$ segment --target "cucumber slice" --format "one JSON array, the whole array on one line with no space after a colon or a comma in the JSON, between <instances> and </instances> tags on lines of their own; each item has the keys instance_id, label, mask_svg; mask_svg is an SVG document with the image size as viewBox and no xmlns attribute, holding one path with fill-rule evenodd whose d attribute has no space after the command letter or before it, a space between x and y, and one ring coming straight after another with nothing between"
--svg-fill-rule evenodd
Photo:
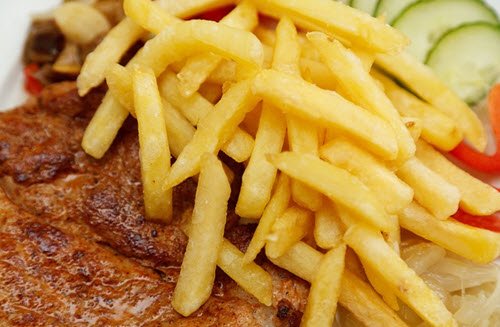
<instances>
[{"instance_id":1,"label":"cucumber slice","mask_svg":"<svg viewBox=\"0 0 500 327\"><path fill-rule=\"evenodd\" d=\"M474 104L483 98L494 83L500 79L500 25L496 24L482 23L473 23L460 26L443 35L430 52L427 63L463 100L470 104Z\"/></svg>"},{"instance_id":2,"label":"cucumber slice","mask_svg":"<svg viewBox=\"0 0 500 327\"><path fill-rule=\"evenodd\" d=\"M388 23L391 24L398 15L408 6L417 0L380 0L375 10L375 16L378 17L383 14L384 14Z\"/></svg>"},{"instance_id":3,"label":"cucumber slice","mask_svg":"<svg viewBox=\"0 0 500 327\"><path fill-rule=\"evenodd\" d=\"M350 6L354 8L358 9L370 14L372 16L374 12L378 2L378 0L353 0L350 2Z\"/></svg>"},{"instance_id":4,"label":"cucumber slice","mask_svg":"<svg viewBox=\"0 0 500 327\"><path fill-rule=\"evenodd\" d=\"M481 1L475 0L421 0L407 7L393 22L393 26L407 35L412 41L407 50L419 60L424 61L430 48L444 33L450 29L469 22L489 22L494 23L498 22L495 12Z\"/></svg>"}]
</instances>

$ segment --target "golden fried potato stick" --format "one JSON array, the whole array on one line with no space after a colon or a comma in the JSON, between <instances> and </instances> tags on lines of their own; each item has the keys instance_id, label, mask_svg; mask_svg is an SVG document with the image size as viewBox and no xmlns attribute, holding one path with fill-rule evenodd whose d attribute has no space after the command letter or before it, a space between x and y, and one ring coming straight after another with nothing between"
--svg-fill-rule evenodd
<instances>
[{"instance_id":1,"label":"golden fried potato stick","mask_svg":"<svg viewBox=\"0 0 500 327\"><path fill-rule=\"evenodd\" d=\"M403 117L416 118L420 119L422 123L422 138L442 150L448 151L456 147L463 138L463 134L454 121L446 115L432 106L419 99L409 92L399 86L387 76L375 69L371 69L371 75L382 84L384 91L399 112Z\"/></svg>"},{"instance_id":2,"label":"golden fried potato stick","mask_svg":"<svg viewBox=\"0 0 500 327\"><path fill-rule=\"evenodd\" d=\"M258 254L266 244L266 239L276 219L281 216L289 204L291 195L290 192L290 182L288 176L280 172L276 182L273 193L264 211L245 253L243 260L246 263L252 262L256 258Z\"/></svg>"},{"instance_id":3,"label":"golden fried potato stick","mask_svg":"<svg viewBox=\"0 0 500 327\"><path fill-rule=\"evenodd\" d=\"M150 0L123 0L123 7L125 15L136 22L141 18L138 17L143 17L141 21L143 22L141 27L148 31L152 32L154 34L159 34L166 26L184 21L181 19L176 17L163 9L158 2L153 2Z\"/></svg>"},{"instance_id":4,"label":"golden fried potato stick","mask_svg":"<svg viewBox=\"0 0 500 327\"><path fill-rule=\"evenodd\" d=\"M82 147L86 153L97 159L102 158L113 142L119 130L126 119L128 117L129 111L124 107L114 97L111 92L107 92L98 109L94 114L84 133L82 140Z\"/></svg>"},{"instance_id":5,"label":"golden fried potato stick","mask_svg":"<svg viewBox=\"0 0 500 327\"><path fill-rule=\"evenodd\" d=\"M188 97L198 90L201 84L206 81L212 71L224 60L219 56L209 53L202 53L189 58L184 66L177 75L179 82L179 91L184 97ZM257 11L251 1L247 0L240 2L237 7L222 19L221 18L220 23L235 28L250 31L254 29L258 24L258 18Z\"/></svg>"},{"instance_id":6,"label":"golden fried potato stick","mask_svg":"<svg viewBox=\"0 0 500 327\"><path fill-rule=\"evenodd\" d=\"M301 322L301 326L322 327L328 327L332 326L335 318L337 304L341 291L341 283L344 270L346 246L342 243L335 248L327 252L322 258L317 271L311 283L310 291L308 296L307 303Z\"/></svg>"},{"instance_id":7,"label":"golden fried potato stick","mask_svg":"<svg viewBox=\"0 0 500 327\"><path fill-rule=\"evenodd\" d=\"M266 250L266 255L271 258L275 258L284 254L291 246L304 238L312 227L313 223L313 216L311 211L295 206L291 206L284 211L282 215L278 216L275 220L270 232L267 237Z\"/></svg>"},{"instance_id":8,"label":"golden fried potato stick","mask_svg":"<svg viewBox=\"0 0 500 327\"><path fill-rule=\"evenodd\" d=\"M196 127L200 120L205 117L208 113L214 110L214 105L197 92L188 97L183 97L178 90L179 82L176 76L168 70L161 75L158 82L159 84L160 92L164 98L169 100L175 107L179 109L190 122ZM254 147L254 139L245 131L238 127L229 141L225 144L222 149L226 154L238 162L245 162L250 156Z\"/></svg>"},{"instance_id":9,"label":"golden fried potato stick","mask_svg":"<svg viewBox=\"0 0 500 327\"><path fill-rule=\"evenodd\" d=\"M277 109L265 103L263 103L259 124L255 140L255 144L250 159L242 177L242 183L235 211L241 217L257 219L261 217L270 198L277 172L277 168L265 159L267 154L281 152L285 138L286 128L285 120L282 113Z\"/></svg>"},{"instance_id":10,"label":"golden fried potato stick","mask_svg":"<svg viewBox=\"0 0 500 327\"><path fill-rule=\"evenodd\" d=\"M369 188L374 192L374 194L385 207L386 211L391 214L394 214L405 208L412 201L414 193L412 189L398 178L386 165L371 154L344 138L335 138L320 148L320 157L329 162L341 168L345 169L357 177Z\"/></svg>"},{"instance_id":11,"label":"golden fried potato stick","mask_svg":"<svg viewBox=\"0 0 500 327\"><path fill-rule=\"evenodd\" d=\"M200 122L191 142L186 146L173 165L169 176L167 185L165 187L170 188L176 186L186 179L199 173L201 158L202 154L207 152L216 153L228 140L234 132L236 128L244 118L245 114L254 108L259 100L250 90L251 81L242 81L232 86L223 96L212 111L206 116Z\"/></svg>"},{"instance_id":12,"label":"golden fried potato stick","mask_svg":"<svg viewBox=\"0 0 500 327\"><path fill-rule=\"evenodd\" d=\"M146 217L150 219L166 222L170 221L172 217L172 189L168 189L162 188L165 182L170 168L170 154L162 101L160 97L154 74L150 69L143 67L138 67L134 70L133 77L133 90L138 126L140 150L139 150Z\"/></svg>"},{"instance_id":13,"label":"golden fried potato stick","mask_svg":"<svg viewBox=\"0 0 500 327\"><path fill-rule=\"evenodd\" d=\"M415 154L415 144L408 130L403 123L397 111L394 107L391 102L366 70L361 61L353 52L347 49L337 40L329 41L328 37L324 33L318 32L309 32L307 37L320 53L322 57L322 61L329 67L336 81L340 93L356 104L380 117L390 124L395 133L399 148L397 161L400 165Z\"/></svg>"},{"instance_id":14,"label":"golden fried potato stick","mask_svg":"<svg viewBox=\"0 0 500 327\"><path fill-rule=\"evenodd\" d=\"M248 263L244 261L244 254L226 239L224 239L219 254L217 265L244 290L257 298L257 300L267 306L271 306L272 302L273 288L271 275L253 261Z\"/></svg>"},{"instance_id":15,"label":"golden fried potato stick","mask_svg":"<svg viewBox=\"0 0 500 327\"><path fill-rule=\"evenodd\" d=\"M314 237L317 245L321 248L329 250L334 248L340 244L342 240L343 235L345 231L345 227L339 218L333 206L328 201L324 201L323 206L319 210L315 212Z\"/></svg>"},{"instance_id":16,"label":"golden fried potato stick","mask_svg":"<svg viewBox=\"0 0 500 327\"><path fill-rule=\"evenodd\" d=\"M289 18L285 17L281 19L276 28L276 38L272 64L272 68L278 71L299 77L301 76L300 61L301 49L299 43L296 29L292 21ZM319 143L318 131L318 127L291 114L286 115L288 143L291 150L298 153L309 153L317 156ZM320 208L322 204L322 199L321 194L298 181L291 180L292 196L297 204L314 211Z\"/></svg>"},{"instance_id":17,"label":"golden fried potato stick","mask_svg":"<svg viewBox=\"0 0 500 327\"><path fill-rule=\"evenodd\" d=\"M177 158L184 148L190 141L194 135L195 129L184 117L181 113L174 108L168 101L162 99L165 122L169 143L170 150L173 156Z\"/></svg>"},{"instance_id":18,"label":"golden fried potato stick","mask_svg":"<svg viewBox=\"0 0 500 327\"><path fill-rule=\"evenodd\" d=\"M376 58L376 65L377 65L404 84L416 94L455 121L469 142L480 151L484 150L486 146L486 135L483 127L480 121L473 111L435 75L431 69L418 61L410 55L404 52L395 55L383 54L378 54Z\"/></svg>"},{"instance_id":19,"label":"golden fried potato stick","mask_svg":"<svg viewBox=\"0 0 500 327\"><path fill-rule=\"evenodd\" d=\"M399 214L399 220L402 227L448 250L472 261L477 263L484 264L491 262L499 256L500 252L500 238L499 234L483 229L470 226L450 219L446 220L438 220L424 208L417 203L413 202Z\"/></svg>"},{"instance_id":20,"label":"golden fried potato stick","mask_svg":"<svg viewBox=\"0 0 500 327\"><path fill-rule=\"evenodd\" d=\"M436 150L432 146L420 140L417 144L417 158L421 160L423 164L437 173L447 181L459 189L461 194L460 201L460 207L465 211L474 215L491 215L500 210L500 192L491 186L474 177L465 171L456 166L443 155Z\"/></svg>"},{"instance_id":21,"label":"golden fried potato stick","mask_svg":"<svg viewBox=\"0 0 500 327\"><path fill-rule=\"evenodd\" d=\"M368 284L363 281L345 268L341 283L341 291L339 299L339 303L353 313L359 321L368 326L375 326L379 327L396 326L403 327L407 326L398 316L394 311L390 309ZM312 282L320 264L323 255L318 251L303 242L298 242L286 253L282 257L270 260L278 266L307 281Z\"/></svg>"},{"instance_id":22,"label":"golden fried potato stick","mask_svg":"<svg viewBox=\"0 0 500 327\"><path fill-rule=\"evenodd\" d=\"M414 189L414 199L431 212L437 218L443 220L448 218L458 210L460 198L460 193L457 187L448 182L438 174L427 167L418 158L413 158L408 161L396 171L397 176L407 184Z\"/></svg>"},{"instance_id":23,"label":"golden fried potato stick","mask_svg":"<svg viewBox=\"0 0 500 327\"><path fill-rule=\"evenodd\" d=\"M398 300L396 294L392 290L390 286L380 275L377 271L373 269L367 264L363 264L364 271L371 285L377 293L381 295L385 303L392 309L399 312L399 305Z\"/></svg>"},{"instance_id":24,"label":"golden fried potato stick","mask_svg":"<svg viewBox=\"0 0 500 327\"><path fill-rule=\"evenodd\" d=\"M276 18L284 16L288 16L298 25L307 29L318 30L334 36L338 36L352 43L375 52L390 53L398 52L409 44L409 40L401 33L388 25L369 15L337 1L323 0L312 0L308 1L294 0L254 0L259 11Z\"/></svg>"},{"instance_id":25,"label":"golden fried potato stick","mask_svg":"<svg viewBox=\"0 0 500 327\"><path fill-rule=\"evenodd\" d=\"M252 67L261 67L263 59L262 46L258 40L252 33L231 28L223 25L208 21L193 20L187 22L175 24L164 29L162 33L147 42L135 57L128 63L129 68L136 65L151 67L157 76L171 63L179 60L195 51L205 50L214 52L228 58L233 59L243 65L248 65ZM103 144L111 144L117 132L109 129L108 135L101 134L101 152L91 148L89 153L94 153L98 157L102 157ZM87 134L97 129L94 125L101 122L91 120ZM233 36L239 42L228 42ZM113 104L116 111L123 108ZM89 148L91 144L85 144L83 148ZM117 127L118 123L114 122L110 125ZM88 135L85 139L91 139L93 135ZM126 112L120 112L119 117L123 116ZM107 119L117 119L112 116ZM115 98L108 101L116 101Z\"/></svg>"},{"instance_id":26,"label":"golden fried potato stick","mask_svg":"<svg viewBox=\"0 0 500 327\"><path fill-rule=\"evenodd\" d=\"M398 149L394 133L387 122L348 101L332 91L323 90L314 85L294 76L272 70L263 70L254 78L253 87L254 92L265 100L282 110L287 114L292 114L325 127L332 128L348 135L358 142L383 158L389 160L394 159L397 155Z\"/></svg>"},{"instance_id":27,"label":"golden fried potato stick","mask_svg":"<svg viewBox=\"0 0 500 327\"><path fill-rule=\"evenodd\" d=\"M77 85L80 96L87 94L90 89L99 85L104 81L107 68L114 63L118 63L120 59L133 44L145 33L144 29L139 26L131 19L127 17L110 30L110 31L93 51L87 56L77 80ZM168 0L157 1L164 10L174 16L185 18L207 10L216 8L234 2L231 0L190 0L186 1Z\"/></svg>"},{"instance_id":28,"label":"golden fried potato stick","mask_svg":"<svg viewBox=\"0 0 500 327\"><path fill-rule=\"evenodd\" d=\"M193 213L189 228L189 239L176 286L173 294L172 305L175 310L184 316L188 316L197 310L210 296L215 277L216 266L219 258L220 249L223 243L223 237L226 220L227 206L231 189L221 163L215 155L206 153L202 155L200 172Z\"/></svg>"},{"instance_id":29,"label":"golden fried potato stick","mask_svg":"<svg viewBox=\"0 0 500 327\"><path fill-rule=\"evenodd\" d=\"M346 207L357 218L370 224L384 231L390 231L392 228L392 223L389 218L382 205L376 198L374 194L356 177L352 175L345 170L325 162L314 156L306 154L299 154L291 152L284 152L277 155L269 155L268 160L284 173L291 177L299 180L322 193L334 202Z\"/></svg>"},{"instance_id":30,"label":"golden fried potato stick","mask_svg":"<svg viewBox=\"0 0 500 327\"><path fill-rule=\"evenodd\" d=\"M406 264L387 244L380 233L376 230L369 226L361 224L357 224L349 227L344 237L345 242L356 252L362 261L376 271L398 297L412 308L420 317L433 326L458 326L452 315L440 299L413 270L409 268Z\"/></svg>"}]
</instances>

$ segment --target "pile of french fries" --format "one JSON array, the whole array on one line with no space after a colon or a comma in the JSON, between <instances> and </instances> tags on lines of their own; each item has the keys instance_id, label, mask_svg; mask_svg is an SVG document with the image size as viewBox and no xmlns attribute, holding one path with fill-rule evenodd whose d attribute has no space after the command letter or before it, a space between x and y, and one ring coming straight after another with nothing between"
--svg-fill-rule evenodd
<instances>
[{"instance_id":1,"label":"pile of french fries","mask_svg":"<svg viewBox=\"0 0 500 327\"><path fill-rule=\"evenodd\" d=\"M125 19L112 29L85 62L77 81L80 96L106 80L109 90L85 132L82 145L87 153L99 159L105 154L129 114L137 118L146 217L167 223L172 219L172 189L190 177L199 176L193 215L186 230L189 241L172 302L174 308L185 317L193 313L209 298L217 266L264 305L273 305L271 275L253 261L261 251L275 264L312 283L302 322L303 326L332 326L338 302L353 313L357 319L369 326L406 326L396 313L400 299L432 326L456 326L456 322L441 300L399 256L401 227L454 253L478 263L492 262L500 253L500 235L463 224L450 218L459 208L474 215L491 215L500 209L499 192L455 166L444 154L464 139L481 151L486 147L486 134L476 115L427 68L404 52L408 38L384 23L382 18L375 18L332 0L170 0L124 0ZM232 173L216 156L220 151L245 166L235 212L242 217L259 223L245 254L223 237ZM206 11L234 3L235 8L219 22L186 19ZM148 41L124 67L117 63L124 54L140 37ZM364 274L357 274L346 249L353 249L363 266ZM171 156L177 158L171 167Z\"/></svg>"}]
</instances>

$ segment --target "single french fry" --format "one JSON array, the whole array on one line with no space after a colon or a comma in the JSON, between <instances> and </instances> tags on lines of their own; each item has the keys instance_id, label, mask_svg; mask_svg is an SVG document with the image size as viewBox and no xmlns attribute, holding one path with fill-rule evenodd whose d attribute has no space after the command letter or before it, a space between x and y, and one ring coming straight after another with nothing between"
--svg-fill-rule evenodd
<instances>
[{"instance_id":1,"label":"single french fry","mask_svg":"<svg viewBox=\"0 0 500 327\"><path fill-rule=\"evenodd\" d=\"M124 18L121 22L116 25L97 46L92 52L88 54L77 79L77 87L80 96L84 96L89 92L91 88L96 87L104 81L107 68L114 63L117 63L123 55L140 37L145 32L142 28L136 24L129 18Z\"/></svg>"},{"instance_id":2,"label":"single french fry","mask_svg":"<svg viewBox=\"0 0 500 327\"><path fill-rule=\"evenodd\" d=\"M392 309L399 312L399 306L398 302L397 297L390 287L387 282L385 282L378 272L370 267L369 265L363 263L364 270L369 281L372 286L382 297L385 303Z\"/></svg>"},{"instance_id":3,"label":"single french fry","mask_svg":"<svg viewBox=\"0 0 500 327\"><path fill-rule=\"evenodd\" d=\"M138 124L140 151L141 173L142 179L146 217L153 220L157 220L165 222L169 222L172 217L172 189L164 189L163 186L166 180L170 166L170 154L167 133L164 119L163 106L153 72L146 68L142 67L134 70L133 79L133 85L134 99Z\"/></svg>"},{"instance_id":4,"label":"single french fry","mask_svg":"<svg viewBox=\"0 0 500 327\"><path fill-rule=\"evenodd\" d=\"M189 228L189 239L179 275L178 281L173 294L172 305L175 310L184 316L188 316L199 308L210 296L215 276L215 272L221 246L223 242L223 237L226 218L227 204L231 189L221 163L214 154L204 154L203 156L193 212Z\"/></svg>"},{"instance_id":5,"label":"single french fry","mask_svg":"<svg viewBox=\"0 0 500 327\"><path fill-rule=\"evenodd\" d=\"M226 239L224 239L218 256L217 265L243 289L250 294L256 297L258 301L270 307L272 304L272 279L271 275L254 262L244 263L244 254Z\"/></svg>"},{"instance_id":6,"label":"single french fry","mask_svg":"<svg viewBox=\"0 0 500 327\"><path fill-rule=\"evenodd\" d=\"M311 228L313 223L313 217L311 212L305 209L299 207L293 206L285 210L282 215L278 216L275 221L267 238L266 251L266 255L271 258L275 258L282 255L294 244L303 239Z\"/></svg>"},{"instance_id":7,"label":"single french fry","mask_svg":"<svg viewBox=\"0 0 500 327\"><path fill-rule=\"evenodd\" d=\"M353 313L357 319L369 326L385 327L390 326L396 326L403 327L407 326L398 316L394 311L389 308L370 286L348 270L345 269L343 274L339 299L339 303ZM290 248L290 250L282 256L271 260L276 265L286 270L307 281L312 282L320 264L322 257L321 253L303 242L298 242Z\"/></svg>"},{"instance_id":8,"label":"single french fry","mask_svg":"<svg viewBox=\"0 0 500 327\"><path fill-rule=\"evenodd\" d=\"M387 212L393 214L398 212L404 208L412 201L414 193L412 189L398 178L385 164L366 151L355 145L343 138L335 138L320 148L320 157L335 165L348 171L359 178L366 186L372 190L379 201L383 203Z\"/></svg>"},{"instance_id":9,"label":"single french fry","mask_svg":"<svg viewBox=\"0 0 500 327\"><path fill-rule=\"evenodd\" d=\"M500 192L491 186L477 179L463 170L457 167L444 156L426 143L421 141L417 143L417 158L421 160L423 164L438 174L450 183L458 188L461 194L460 201L460 207L464 210L474 215L491 215L500 210Z\"/></svg>"},{"instance_id":10,"label":"single french fry","mask_svg":"<svg viewBox=\"0 0 500 327\"><path fill-rule=\"evenodd\" d=\"M112 143L124 121L125 121L129 114L128 110L119 103L110 92L107 92L98 109L94 114L84 133L82 141L82 147L86 153L97 159L102 158Z\"/></svg>"},{"instance_id":11,"label":"single french fry","mask_svg":"<svg viewBox=\"0 0 500 327\"><path fill-rule=\"evenodd\" d=\"M366 70L361 60L351 51L347 49L337 40L329 41L327 36L320 32L309 32L307 37L320 53L323 61L330 69L336 79L339 92L358 105L368 110L388 122L391 126L395 133L399 150L397 160L398 163L402 163L415 154L415 145L409 132L403 123L397 111L393 106L391 102Z\"/></svg>"},{"instance_id":12,"label":"single french fry","mask_svg":"<svg viewBox=\"0 0 500 327\"><path fill-rule=\"evenodd\" d=\"M344 237L344 241L357 253L361 260L367 264L376 271L398 297L407 304L423 319L433 326L457 326L452 314L447 309L439 298L412 269L409 268L406 264L387 244L380 233L371 227L359 224L349 227Z\"/></svg>"},{"instance_id":13,"label":"single french fry","mask_svg":"<svg viewBox=\"0 0 500 327\"><path fill-rule=\"evenodd\" d=\"M297 30L289 18L285 17L281 19L276 28L276 38L272 64L272 68L278 71L300 77L300 46L298 41ZM319 143L318 138L318 131L316 126L290 114L286 116L287 124L288 142L291 150L298 153L309 153L317 156ZM291 180L292 196L297 204L314 211L318 209L322 203L322 199L321 194L305 185L299 181Z\"/></svg>"},{"instance_id":14,"label":"single french fry","mask_svg":"<svg viewBox=\"0 0 500 327\"><path fill-rule=\"evenodd\" d=\"M448 151L454 148L463 138L463 134L454 121L445 114L419 99L415 96L402 88L389 78L375 69L371 70L372 76L383 85L384 91L399 112L404 117L415 117L421 119L422 123L422 138L437 147L443 150Z\"/></svg>"},{"instance_id":15,"label":"single french fry","mask_svg":"<svg viewBox=\"0 0 500 327\"><path fill-rule=\"evenodd\" d=\"M179 184L186 179L195 175L199 172L202 154L207 152L216 153L229 139L244 118L245 114L254 108L258 101L250 89L250 81L243 81L234 85L228 90L210 113L201 120L191 142L186 146L173 165L168 179L167 188L175 186Z\"/></svg>"},{"instance_id":16,"label":"single french fry","mask_svg":"<svg viewBox=\"0 0 500 327\"><path fill-rule=\"evenodd\" d=\"M195 132L195 128L183 117L181 113L176 110L172 105L165 100L163 100L163 111L165 123L166 128L167 132L170 150L173 156L177 158L180 154L184 148L190 141L193 137Z\"/></svg>"},{"instance_id":17,"label":"single french fry","mask_svg":"<svg viewBox=\"0 0 500 327\"><path fill-rule=\"evenodd\" d=\"M77 86L80 96L87 94L90 89L100 84L104 81L108 67L115 63L117 63L130 47L145 33L144 29L139 26L131 19L126 17L112 29L90 54L88 54L77 79ZM232 0L191 0L187 1L167 0L162 0L158 2L164 10L172 15L182 18L186 18L216 7L232 3Z\"/></svg>"},{"instance_id":18,"label":"single french fry","mask_svg":"<svg viewBox=\"0 0 500 327\"><path fill-rule=\"evenodd\" d=\"M434 214L437 219L446 219L456 212L458 209L460 198L460 192L456 187L448 182L442 177L427 167L417 158L413 158L408 161L396 171L397 176L403 180L407 184L413 188L415 200Z\"/></svg>"},{"instance_id":19,"label":"single french fry","mask_svg":"<svg viewBox=\"0 0 500 327\"><path fill-rule=\"evenodd\" d=\"M271 229L275 221L285 210L288 206L291 197L290 190L290 183L289 179L286 175L281 173L278 177L273 194L266 207L259 222L246 251L243 261L246 263L252 262L265 245L267 236L271 231Z\"/></svg>"},{"instance_id":20,"label":"single french fry","mask_svg":"<svg viewBox=\"0 0 500 327\"><path fill-rule=\"evenodd\" d=\"M338 203L344 206L358 218L384 231L390 231L392 224L380 202L376 198L374 194L357 178L346 171L323 161L316 157L306 154L298 154L291 152L286 152L276 155L269 155L267 159L279 169L291 177L300 180L309 186L317 190L329 198L335 203Z\"/></svg>"},{"instance_id":21,"label":"single french fry","mask_svg":"<svg viewBox=\"0 0 500 327\"><path fill-rule=\"evenodd\" d=\"M322 258L317 271L312 282L305 310L301 322L301 326L322 327L331 327L334 321L338 298L339 300L341 289L341 285L345 262L344 260L346 249L345 243L340 245L326 253Z\"/></svg>"},{"instance_id":22,"label":"single french fry","mask_svg":"<svg viewBox=\"0 0 500 327\"><path fill-rule=\"evenodd\" d=\"M340 220L333 206L326 200L323 206L319 210L315 212L314 237L317 245L321 248L329 250L334 248L341 243L343 234L345 230L345 228L343 224Z\"/></svg>"},{"instance_id":23,"label":"single french fry","mask_svg":"<svg viewBox=\"0 0 500 327\"><path fill-rule=\"evenodd\" d=\"M262 105L258 105L257 107L246 115L244 120L241 125L242 125L242 128L255 138L256 134L257 134L260 118L260 117L262 110Z\"/></svg>"},{"instance_id":24,"label":"single french fry","mask_svg":"<svg viewBox=\"0 0 500 327\"><path fill-rule=\"evenodd\" d=\"M397 155L397 145L394 133L387 122L346 100L333 91L322 90L316 86L291 75L271 70L262 70L255 78L253 84L253 90L265 100L282 110L287 114L293 114L299 117L316 123L322 126L336 129L348 135L385 159L394 159Z\"/></svg>"},{"instance_id":25,"label":"single french fry","mask_svg":"<svg viewBox=\"0 0 500 327\"><path fill-rule=\"evenodd\" d=\"M413 202L399 214L399 220L402 227L448 250L472 261L482 264L488 263L496 259L500 253L500 238L499 234L486 230L466 225L450 219L443 221L437 219L424 208L417 203Z\"/></svg>"},{"instance_id":26,"label":"single french fry","mask_svg":"<svg viewBox=\"0 0 500 327\"><path fill-rule=\"evenodd\" d=\"M206 81L221 85L230 82L237 82L236 75L237 66L236 62L228 60L223 60L217 67L210 75Z\"/></svg>"},{"instance_id":27,"label":"single french fry","mask_svg":"<svg viewBox=\"0 0 500 327\"><path fill-rule=\"evenodd\" d=\"M396 55L378 54L376 58L376 64L407 86L420 97L430 103L436 108L455 121L468 140L475 147L481 151L485 150L487 138L481 122L472 110L435 75L430 68L419 62L409 54L402 52Z\"/></svg>"},{"instance_id":28,"label":"single french fry","mask_svg":"<svg viewBox=\"0 0 500 327\"><path fill-rule=\"evenodd\" d=\"M111 28L110 24L104 15L98 10L89 4L78 2L67 2L69 3L64 3L57 7L54 12L54 18L57 25L66 38L70 41L79 44L87 44L94 40L98 37L103 35Z\"/></svg>"},{"instance_id":29,"label":"single french fry","mask_svg":"<svg viewBox=\"0 0 500 327\"><path fill-rule=\"evenodd\" d=\"M270 198L272 189L277 172L277 168L266 160L266 155L270 153L278 153L282 150L286 129L285 121L281 112L272 106L264 103L256 136L253 151L247 166L242 177L242 184L236 206L236 213L242 217L256 219L260 218Z\"/></svg>"},{"instance_id":30,"label":"single french fry","mask_svg":"<svg viewBox=\"0 0 500 327\"><path fill-rule=\"evenodd\" d=\"M210 103L207 99L197 92L188 97L182 96L179 91L179 81L173 73L167 71L160 77L159 82L160 93L182 112L187 119L195 126L208 114L214 110L214 105ZM229 156L238 162L246 161L251 155L254 145L254 140L249 134L238 127L235 131L234 135L223 145L222 150Z\"/></svg>"},{"instance_id":31,"label":"single french fry","mask_svg":"<svg viewBox=\"0 0 500 327\"><path fill-rule=\"evenodd\" d=\"M183 96L188 97L198 90L201 84L206 81L211 72L219 65L222 60L220 56L215 55L211 53L201 53L188 59L181 71L177 75L179 82L179 91ZM258 18L256 9L252 3L248 1L243 1L232 11L221 20L220 23L235 28L250 31L256 27L258 23Z\"/></svg>"},{"instance_id":32,"label":"single french fry","mask_svg":"<svg viewBox=\"0 0 500 327\"><path fill-rule=\"evenodd\" d=\"M165 27L175 23L183 22L182 20L162 9L162 8L158 2L153 2L149 0L123 0L123 8L126 16L131 18L134 21L138 21L140 17L144 17L141 21L145 22L141 27L155 34L159 34Z\"/></svg>"},{"instance_id":33,"label":"single french fry","mask_svg":"<svg viewBox=\"0 0 500 327\"><path fill-rule=\"evenodd\" d=\"M296 24L307 29L317 30L344 38L348 39L353 43L375 52L392 53L399 51L409 44L408 39L401 33L375 18L360 11L352 8L340 2L327 0L302 1L298 0L256 0L255 3L259 10L268 15L279 18L286 15L290 17Z\"/></svg>"}]
</instances>

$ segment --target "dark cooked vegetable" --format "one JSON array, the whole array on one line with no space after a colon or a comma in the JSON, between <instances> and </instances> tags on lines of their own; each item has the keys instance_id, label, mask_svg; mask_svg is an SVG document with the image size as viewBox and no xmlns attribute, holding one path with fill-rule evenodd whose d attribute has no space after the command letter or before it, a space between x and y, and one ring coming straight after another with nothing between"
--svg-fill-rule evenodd
<instances>
[{"instance_id":1,"label":"dark cooked vegetable","mask_svg":"<svg viewBox=\"0 0 500 327\"><path fill-rule=\"evenodd\" d=\"M53 63L59 55L64 47L64 37L56 25L53 19L48 20L36 20L32 23L24 49L23 59L26 64L36 63L37 64Z\"/></svg>"}]
</instances>

